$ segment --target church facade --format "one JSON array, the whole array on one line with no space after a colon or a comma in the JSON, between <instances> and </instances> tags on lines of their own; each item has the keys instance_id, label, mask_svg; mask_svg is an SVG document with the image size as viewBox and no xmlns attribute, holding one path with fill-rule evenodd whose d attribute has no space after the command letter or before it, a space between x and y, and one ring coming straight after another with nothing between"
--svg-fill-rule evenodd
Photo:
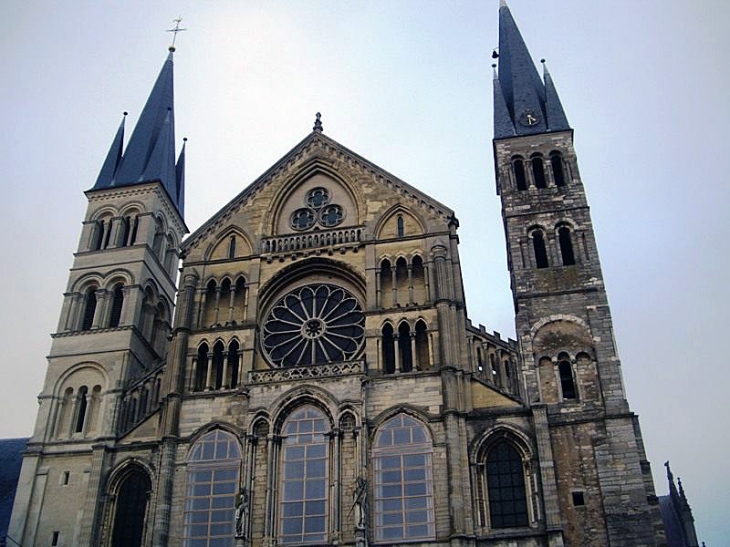
<instances>
[{"instance_id":1,"label":"church facade","mask_svg":"<svg viewBox=\"0 0 730 547\"><path fill-rule=\"evenodd\" d=\"M86 193L89 203L49 357L36 427L25 454L8 536L21 545L185 546L382 545L654 547L667 544L638 422L626 399L595 239L570 127L548 70L539 76L507 5L500 6L500 48L494 83L494 163L505 229L518 340L506 340L475 325L466 317L455 212L325 135L318 115L312 133L188 237L184 217L184 148L175 160L172 50L125 149L123 120L94 187Z\"/></svg>"}]
</instances>

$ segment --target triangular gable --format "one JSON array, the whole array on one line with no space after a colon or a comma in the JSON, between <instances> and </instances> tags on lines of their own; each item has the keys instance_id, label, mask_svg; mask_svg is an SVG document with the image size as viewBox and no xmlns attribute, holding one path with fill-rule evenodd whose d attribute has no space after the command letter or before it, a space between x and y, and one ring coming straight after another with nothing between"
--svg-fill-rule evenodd
<instances>
[{"instance_id":1,"label":"triangular gable","mask_svg":"<svg viewBox=\"0 0 730 547\"><path fill-rule=\"evenodd\" d=\"M376 179L392 186L395 191L401 192L429 210L435 217L439 217L446 223L458 223L452 210L441 203L345 147L334 140L317 131L313 131L265 172L224 206L207 221L191 234L182 244L183 252L186 252L197 244L204 237L223 225L232 214L236 210L264 187L269 184L284 170L299 157L305 154L311 154L310 150L315 146L328 147L333 150L325 152L324 156L343 156L349 161L359 165L362 169L373 174Z\"/></svg>"}]
</instances>

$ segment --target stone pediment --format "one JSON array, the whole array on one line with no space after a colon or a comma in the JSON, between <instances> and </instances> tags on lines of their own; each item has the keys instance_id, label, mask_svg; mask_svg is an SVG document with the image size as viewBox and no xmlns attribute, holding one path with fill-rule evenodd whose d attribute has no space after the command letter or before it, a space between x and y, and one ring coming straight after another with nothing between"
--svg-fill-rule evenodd
<instances>
[{"instance_id":1,"label":"stone pediment","mask_svg":"<svg viewBox=\"0 0 730 547\"><path fill-rule=\"evenodd\" d=\"M325 237L351 238L354 233L358 242L375 238L396 212L404 216L413 234L443 232L456 220L452 210L403 181L315 130L186 239L182 246L184 254L193 261L206 259L224 234L234 230L245 235L251 246L251 254L265 252L264 245L286 238L305 236L309 239Z\"/></svg>"}]
</instances>

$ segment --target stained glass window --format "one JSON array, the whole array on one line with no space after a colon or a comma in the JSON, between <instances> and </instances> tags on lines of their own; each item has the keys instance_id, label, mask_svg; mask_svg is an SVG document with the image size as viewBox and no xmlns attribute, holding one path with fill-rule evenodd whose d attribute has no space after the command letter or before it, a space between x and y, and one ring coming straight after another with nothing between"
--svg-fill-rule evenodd
<instances>
[{"instance_id":1,"label":"stained glass window","mask_svg":"<svg viewBox=\"0 0 730 547\"><path fill-rule=\"evenodd\" d=\"M239 485L239 472L241 455L238 443L232 435L223 431L215 430L201 437L195 444L188 459L187 487L185 503L184 528L184 546L189 547L233 547L235 531L235 499Z\"/></svg>"},{"instance_id":2,"label":"stained glass window","mask_svg":"<svg viewBox=\"0 0 730 547\"><path fill-rule=\"evenodd\" d=\"M515 448L503 439L490 448L487 458L487 479L491 528L501 528L523 526L528 526L527 502L522 458Z\"/></svg>"},{"instance_id":3,"label":"stained glass window","mask_svg":"<svg viewBox=\"0 0 730 547\"><path fill-rule=\"evenodd\" d=\"M325 415L318 409L309 405L300 408L290 415L284 424L282 432L283 436L280 513L280 535L282 544L294 544L321 543L326 541L327 519L327 474L328 466L327 439L324 434L329 429Z\"/></svg>"},{"instance_id":4,"label":"stained glass window","mask_svg":"<svg viewBox=\"0 0 730 547\"><path fill-rule=\"evenodd\" d=\"M375 481L374 497L375 501L375 540L381 542L422 539L433 539L435 535L432 474L431 463L432 444L430 436L424 425L407 415L401 414L389 420L379 428L373 449Z\"/></svg>"}]
</instances>

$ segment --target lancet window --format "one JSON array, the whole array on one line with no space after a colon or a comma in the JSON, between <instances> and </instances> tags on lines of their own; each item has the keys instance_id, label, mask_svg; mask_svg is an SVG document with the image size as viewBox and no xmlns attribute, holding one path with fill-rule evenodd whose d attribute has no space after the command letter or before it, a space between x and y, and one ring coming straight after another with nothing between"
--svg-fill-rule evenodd
<instances>
[{"instance_id":1,"label":"lancet window","mask_svg":"<svg viewBox=\"0 0 730 547\"><path fill-rule=\"evenodd\" d=\"M376 275L376 288L378 307L386 308L412 306L425 304L429 299L428 271L424 264L423 260L418 254L409 259L401 256L394 263L385 257L381 262Z\"/></svg>"}]
</instances>

